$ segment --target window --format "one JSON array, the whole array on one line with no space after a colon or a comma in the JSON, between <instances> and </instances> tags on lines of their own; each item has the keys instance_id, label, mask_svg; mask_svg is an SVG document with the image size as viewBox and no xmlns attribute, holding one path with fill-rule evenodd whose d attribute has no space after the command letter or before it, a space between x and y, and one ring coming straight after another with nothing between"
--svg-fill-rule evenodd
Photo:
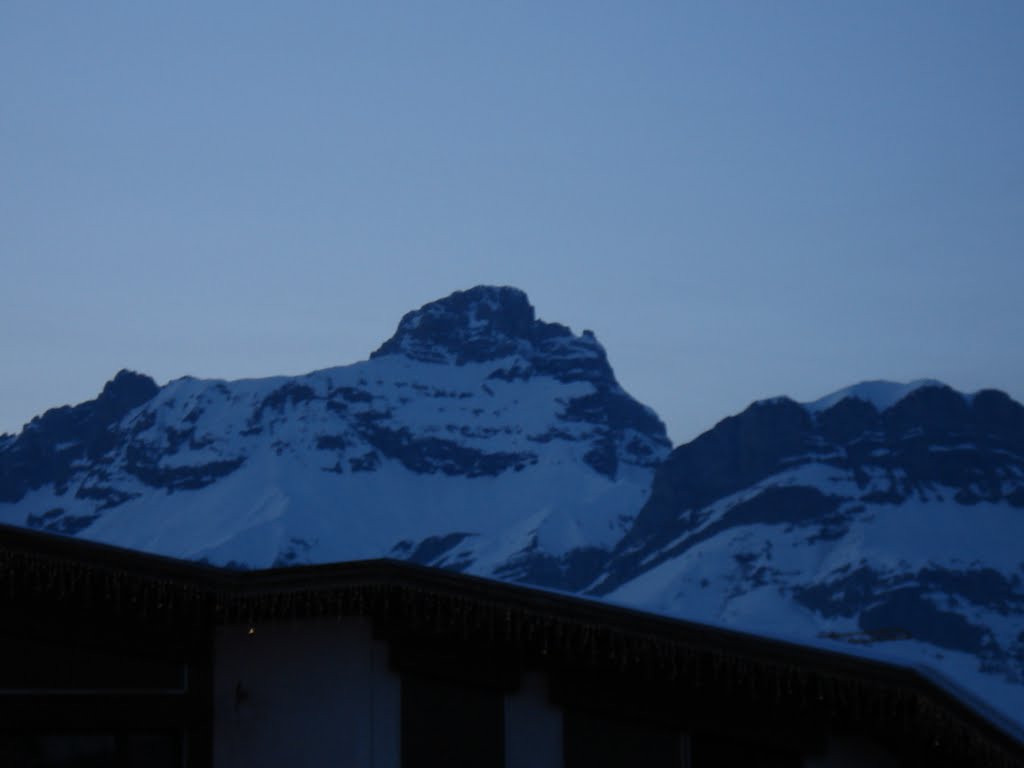
<instances>
[{"instance_id":1,"label":"window","mask_svg":"<svg viewBox=\"0 0 1024 768\"><path fill-rule=\"evenodd\" d=\"M504 696L500 690L417 673L405 673L402 678L402 768L433 768L438 765L450 768L501 768L504 764Z\"/></svg>"},{"instance_id":2,"label":"window","mask_svg":"<svg viewBox=\"0 0 1024 768\"><path fill-rule=\"evenodd\" d=\"M0 731L0 764L8 768L107 768L112 765L121 768L179 768L182 764L182 734L173 732L97 731L80 732L72 731L19 731Z\"/></svg>"},{"instance_id":3,"label":"window","mask_svg":"<svg viewBox=\"0 0 1024 768\"><path fill-rule=\"evenodd\" d=\"M0 630L0 766L7 768L85 768L115 766L122 768L175 768L196 764L196 757L206 745L204 664L185 647L173 644L170 631L166 643L155 642L153 636L134 632L131 626L69 623L43 627L15 623Z\"/></svg>"},{"instance_id":4,"label":"window","mask_svg":"<svg viewBox=\"0 0 1024 768\"><path fill-rule=\"evenodd\" d=\"M777 745L749 742L743 740L735 735L727 735L723 733L707 733L703 732L694 735L692 743L692 768L732 768L736 766L757 766L765 768L799 768L803 764L799 753Z\"/></svg>"},{"instance_id":5,"label":"window","mask_svg":"<svg viewBox=\"0 0 1024 768\"><path fill-rule=\"evenodd\" d=\"M564 749L566 768L634 768L639 765L648 768L687 768L686 751L687 744L682 734L665 726L621 720L577 710L570 710L565 713Z\"/></svg>"}]
</instances>

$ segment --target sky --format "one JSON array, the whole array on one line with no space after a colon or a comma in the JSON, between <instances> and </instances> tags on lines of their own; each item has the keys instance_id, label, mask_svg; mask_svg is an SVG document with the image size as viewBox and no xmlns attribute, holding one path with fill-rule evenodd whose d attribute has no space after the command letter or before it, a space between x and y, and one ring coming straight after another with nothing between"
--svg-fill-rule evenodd
<instances>
[{"instance_id":1,"label":"sky","mask_svg":"<svg viewBox=\"0 0 1024 768\"><path fill-rule=\"evenodd\" d=\"M542 319L596 332L623 387L659 413L675 443L686 441L757 399L785 394L805 402L861 380L936 378L966 392L995 386L1024 401L1024 2L1004 1L674 2L476 2L15 2L0 3L0 431L12 432L49 407L91 399L121 367L146 372L160 383L182 376L233 378L299 373L362 360L394 331L402 313L476 284L514 285L526 291Z\"/></svg>"}]
</instances>

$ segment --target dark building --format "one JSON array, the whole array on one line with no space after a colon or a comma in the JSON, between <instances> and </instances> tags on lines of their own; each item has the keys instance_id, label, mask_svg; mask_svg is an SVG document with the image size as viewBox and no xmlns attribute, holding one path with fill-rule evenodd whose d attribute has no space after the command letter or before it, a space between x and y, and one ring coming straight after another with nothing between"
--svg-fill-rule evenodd
<instances>
[{"instance_id":1,"label":"dark building","mask_svg":"<svg viewBox=\"0 0 1024 768\"><path fill-rule=\"evenodd\" d=\"M217 766L365 766L375 768L434 766L579 767L860 766L1024 766L1024 740L1019 732L912 669L438 570L387 560L257 571L225 570L10 528L0 529L0 766Z\"/></svg>"}]
</instances>

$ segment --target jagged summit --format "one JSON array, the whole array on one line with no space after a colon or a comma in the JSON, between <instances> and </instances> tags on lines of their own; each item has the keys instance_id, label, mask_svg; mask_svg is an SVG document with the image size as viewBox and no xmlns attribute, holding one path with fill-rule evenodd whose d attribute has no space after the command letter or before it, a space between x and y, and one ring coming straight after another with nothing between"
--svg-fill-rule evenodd
<instances>
[{"instance_id":1,"label":"jagged summit","mask_svg":"<svg viewBox=\"0 0 1024 768\"><path fill-rule=\"evenodd\" d=\"M125 412L149 400L158 392L159 388L156 383L150 376L126 369L122 369L108 382L104 386L99 396L100 401L108 403Z\"/></svg>"},{"instance_id":2,"label":"jagged summit","mask_svg":"<svg viewBox=\"0 0 1024 768\"><path fill-rule=\"evenodd\" d=\"M604 357L604 351L588 331L578 338L564 325L538 320L525 292L514 287L478 286L429 303L403 316L394 335L371 354L371 359L386 355L401 354L421 362L462 364L495 360L518 354L529 358L542 348L572 344L581 352L588 351L593 355Z\"/></svg>"}]
</instances>

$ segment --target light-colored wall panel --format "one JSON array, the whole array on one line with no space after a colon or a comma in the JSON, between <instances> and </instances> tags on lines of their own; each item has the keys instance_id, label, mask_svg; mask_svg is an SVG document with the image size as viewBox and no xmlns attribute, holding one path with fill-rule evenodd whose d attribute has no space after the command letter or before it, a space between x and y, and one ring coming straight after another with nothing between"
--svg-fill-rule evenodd
<instances>
[{"instance_id":1,"label":"light-colored wall panel","mask_svg":"<svg viewBox=\"0 0 1024 768\"><path fill-rule=\"evenodd\" d=\"M301 768L344 767L399 768L400 686L397 676L388 668L386 650L373 640L369 622L355 618L336 621L306 621L252 627L235 625L218 628L215 640L214 704L214 768L249 768L267 765Z\"/></svg>"},{"instance_id":2,"label":"light-colored wall panel","mask_svg":"<svg viewBox=\"0 0 1024 768\"><path fill-rule=\"evenodd\" d=\"M506 768L563 768L563 712L549 702L545 678L539 673L525 673L519 690L506 698Z\"/></svg>"}]
</instances>

